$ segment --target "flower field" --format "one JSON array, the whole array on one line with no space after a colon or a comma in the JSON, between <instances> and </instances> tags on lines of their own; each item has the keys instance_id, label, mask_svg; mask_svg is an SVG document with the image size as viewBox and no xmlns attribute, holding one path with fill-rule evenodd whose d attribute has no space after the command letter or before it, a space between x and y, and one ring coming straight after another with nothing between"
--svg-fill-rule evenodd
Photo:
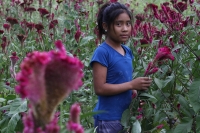
<instances>
[{"instance_id":1,"label":"flower field","mask_svg":"<svg viewBox=\"0 0 200 133\"><path fill-rule=\"evenodd\" d=\"M92 71L89 64L92 55L95 49L101 42L97 38L97 31L94 30L96 26L96 17L99 7L107 0L40 0L36 1L32 0L0 0L0 133L91 133L95 133L94 122L92 115L102 112L92 112L97 100L97 96L95 95L92 83ZM126 45L130 47L133 52L134 56L133 64L134 68L133 78L144 76L148 76L154 80L149 90L140 92L136 95L134 95L130 106L123 114L121 122L125 130L131 133L200 133L200 25L200 0L135 0L118 0L120 2L124 3L131 11L134 17L132 35ZM111 0L109 2L116 2L117 0Z\"/></svg>"}]
</instances>

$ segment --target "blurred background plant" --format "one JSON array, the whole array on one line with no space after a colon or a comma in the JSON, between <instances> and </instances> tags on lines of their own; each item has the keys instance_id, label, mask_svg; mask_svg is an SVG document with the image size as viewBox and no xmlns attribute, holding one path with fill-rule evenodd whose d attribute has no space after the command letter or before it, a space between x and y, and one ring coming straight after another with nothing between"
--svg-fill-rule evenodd
<instances>
[{"instance_id":1,"label":"blurred background plant","mask_svg":"<svg viewBox=\"0 0 200 133\"><path fill-rule=\"evenodd\" d=\"M135 58L133 61L134 67L133 78L145 75L151 77L154 81L148 92L139 92L137 98L133 99L130 109L125 111L123 115L122 122L125 128L133 133L146 132L188 133L189 132L196 133L200 131L199 100L199 95L200 77L199 72L200 48L199 44L200 36L199 24L200 14L199 8L200 4L200 0L126 0L118 0L128 6L134 15L134 24L132 38L126 43L133 51ZM58 122L61 128L61 132L66 132L66 124L70 118L70 108L73 103L78 102L81 108L80 117L80 121L86 132L94 132L93 124L92 111L95 105L97 98L94 93L92 83L92 73L89 64L90 58L94 50L100 43L96 38L94 28L96 25L96 15L99 7L107 0L55 0L40 0L36 1L30 0L12 0L8 1L0 0L0 45L1 43L0 53L0 132L5 133L22 132L24 128L21 115L28 111L28 105L29 101L26 99L22 100L15 92L14 88L18 84L16 80L16 75L20 70L20 65L28 53L35 51L49 51L54 49L54 42L61 39L69 55L79 58L84 65L83 70L84 74L82 87L77 91L73 92L58 105L57 111L60 112ZM158 53L164 54L164 58L158 58ZM139 104L141 100L146 103L142 106Z\"/></svg>"}]
</instances>

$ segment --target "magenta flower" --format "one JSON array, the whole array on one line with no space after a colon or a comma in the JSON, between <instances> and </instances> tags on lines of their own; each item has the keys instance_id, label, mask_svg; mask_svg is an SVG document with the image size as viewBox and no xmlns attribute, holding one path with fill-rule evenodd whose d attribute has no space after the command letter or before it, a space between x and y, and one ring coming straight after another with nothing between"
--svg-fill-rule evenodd
<instances>
[{"instance_id":1,"label":"magenta flower","mask_svg":"<svg viewBox=\"0 0 200 133\"><path fill-rule=\"evenodd\" d=\"M175 4L174 3L174 8L178 10L180 12L182 12L186 10L187 8L187 3L185 2L179 2Z\"/></svg>"},{"instance_id":2,"label":"magenta flower","mask_svg":"<svg viewBox=\"0 0 200 133\"><path fill-rule=\"evenodd\" d=\"M71 106L70 111L70 117L68 122L66 126L68 127L66 128L70 131L74 131L76 133L84 133L84 130L81 124L80 123L80 114L81 110L80 105L79 103L75 103Z\"/></svg>"},{"instance_id":3,"label":"magenta flower","mask_svg":"<svg viewBox=\"0 0 200 133\"><path fill-rule=\"evenodd\" d=\"M26 25L31 31L35 26L35 24L31 22L27 22Z\"/></svg>"},{"instance_id":4,"label":"magenta flower","mask_svg":"<svg viewBox=\"0 0 200 133\"><path fill-rule=\"evenodd\" d=\"M143 110L143 108L138 108L137 110L138 112L142 112Z\"/></svg>"},{"instance_id":5,"label":"magenta flower","mask_svg":"<svg viewBox=\"0 0 200 133\"><path fill-rule=\"evenodd\" d=\"M143 116L141 115L137 115L139 116L136 116L137 121L138 120L142 119Z\"/></svg>"},{"instance_id":6,"label":"magenta flower","mask_svg":"<svg viewBox=\"0 0 200 133\"><path fill-rule=\"evenodd\" d=\"M44 15L48 15L49 13L49 11L47 9L43 8L39 8L38 10L42 18Z\"/></svg>"},{"instance_id":7,"label":"magenta flower","mask_svg":"<svg viewBox=\"0 0 200 133\"><path fill-rule=\"evenodd\" d=\"M160 69L156 67L153 68L149 71L145 74L147 75L150 75L155 73Z\"/></svg>"},{"instance_id":8,"label":"magenta flower","mask_svg":"<svg viewBox=\"0 0 200 133\"><path fill-rule=\"evenodd\" d=\"M8 17L7 16L6 21L10 23L11 25L18 24L18 20L14 18L10 17Z\"/></svg>"},{"instance_id":9,"label":"magenta flower","mask_svg":"<svg viewBox=\"0 0 200 133\"><path fill-rule=\"evenodd\" d=\"M10 55L11 65L14 67L16 63L19 59L19 58L16 53L17 52L13 52L11 56Z\"/></svg>"},{"instance_id":10,"label":"magenta flower","mask_svg":"<svg viewBox=\"0 0 200 133\"><path fill-rule=\"evenodd\" d=\"M190 4L193 4L194 2L194 0L189 0Z\"/></svg>"},{"instance_id":11,"label":"magenta flower","mask_svg":"<svg viewBox=\"0 0 200 133\"><path fill-rule=\"evenodd\" d=\"M166 46L159 48L154 60L154 62L157 61L165 59L169 59L173 61L175 59L171 52L170 48Z\"/></svg>"},{"instance_id":12,"label":"magenta flower","mask_svg":"<svg viewBox=\"0 0 200 133\"><path fill-rule=\"evenodd\" d=\"M39 126L43 126L51 121L56 108L59 103L70 94L73 90L77 90L82 84L83 71L82 71L83 65L79 59L74 57L68 56L62 42L59 40L55 42L57 50L53 50L48 52L41 52L35 51L28 54L21 64L21 71L17 74L16 79L19 83L19 85L15 87L15 91L23 98L28 98L33 107L33 111L35 122L39 124Z\"/></svg>"},{"instance_id":13,"label":"magenta flower","mask_svg":"<svg viewBox=\"0 0 200 133\"><path fill-rule=\"evenodd\" d=\"M111 3L117 2L119 0L110 0Z\"/></svg>"},{"instance_id":14,"label":"magenta flower","mask_svg":"<svg viewBox=\"0 0 200 133\"><path fill-rule=\"evenodd\" d=\"M23 133L37 133L35 132L40 133L59 133L60 129L59 125L58 124L58 113L55 113L54 118L47 124L42 128L40 127L36 127L38 126L38 122L37 124L34 119L34 115L32 110L31 107L30 108L27 114L24 113L23 116L23 124L24 126Z\"/></svg>"},{"instance_id":15,"label":"magenta flower","mask_svg":"<svg viewBox=\"0 0 200 133\"><path fill-rule=\"evenodd\" d=\"M79 116L81 111L80 104L78 103L76 103L72 105L70 111L70 121L74 122L75 123L80 123L80 119Z\"/></svg>"},{"instance_id":16,"label":"magenta flower","mask_svg":"<svg viewBox=\"0 0 200 133\"><path fill-rule=\"evenodd\" d=\"M75 133L84 133L84 129L83 129L82 125L81 125L77 123L72 122L68 122L66 126L68 127L66 128L70 131L73 131Z\"/></svg>"},{"instance_id":17,"label":"magenta flower","mask_svg":"<svg viewBox=\"0 0 200 133\"><path fill-rule=\"evenodd\" d=\"M44 27L40 22L39 24L35 24L35 26L34 26L37 30L38 31L45 29L44 28Z\"/></svg>"},{"instance_id":18,"label":"magenta flower","mask_svg":"<svg viewBox=\"0 0 200 133\"><path fill-rule=\"evenodd\" d=\"M79 41L81 35L81 31L79 27L78 30L76 32L74 37L75 37L76 42L80 42Z\"/></svg>"},{"instance_id":19,"label":"magenta flower","mask_svg":"<svg viewBox=\"0 0 200 133\"><path fill-rule=\"evenodd\" d=\"M6 23L4 25L3 23L3 28L7 30L8 31L9 31L11 26L9 25L11 24Z\"/></svg>"},{"instance_id":20,"label":"magenta flower","mask_svg":"<svg viewBox=\"0 0 200 133\"><path fill-rule=\"evenodd\" d=\"M179 102L177 105L177 109L180 110L180 106L181 106Z\"/></svg>"},{"instance_id":21,"label":"magenta flower","mask_svg":"<svg viewBox=\"0 0 200 133\"><path fill-rule=\"evenodd\" d=\"M37 10L33 7L27 7L23 9L27 12L29 12L31 13Z\"/></svg>"},{"instance_id":22,"label":"magenta flower","mask_svg":"<svg viewBox=\"0 0 200 133\"><path fill-rule=\"evenodd\" d=\"M53 29L58 23L58 20L52 20L49 25L49 29Z\"/></svg>"},{"instance_id":23,"label":"magenta flower","mask_svg":"<svg viewBox=\"0 0 200 133\"><path fill-rule=\"evenodd\" d=\"M144 39L140 39L140 43L143 44L148 44L150 43L146 40L148 39L142 38Z\"/></svg>"},{"instance_id":24,"label":"magenta flower","mask_svg":"<svg viewBox=\"0 0 200 133\"><path fill-rule=\"evenodd\" d=\"M164 125L162 124L160 125L159 125L155 128L158 129L162 129Z\"/></svg>"}]
</instances>

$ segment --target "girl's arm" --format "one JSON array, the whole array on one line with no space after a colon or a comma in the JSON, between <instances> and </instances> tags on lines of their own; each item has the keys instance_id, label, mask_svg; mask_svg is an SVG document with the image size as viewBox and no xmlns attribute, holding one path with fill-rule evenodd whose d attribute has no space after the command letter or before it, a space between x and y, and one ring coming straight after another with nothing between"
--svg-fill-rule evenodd
<instances>
[{"instance_id":1,"label":"girl's arm","mask_svg":"<svg viewBox=\"0 0 200 133\"><path fill-rule=\"evenodd\" d=\"M110 95L115 95L123 92L129 90L147 90L150 85L152 81L152 80L147 77L140 77L133 80L129 82L121 83L123 84L112 84L106 83L107 68L106 67L101 65L101 64L97 62L93 62L93 75L94 89L96 94L99 95L109 96Z\"/></svg>"}]
</instances>

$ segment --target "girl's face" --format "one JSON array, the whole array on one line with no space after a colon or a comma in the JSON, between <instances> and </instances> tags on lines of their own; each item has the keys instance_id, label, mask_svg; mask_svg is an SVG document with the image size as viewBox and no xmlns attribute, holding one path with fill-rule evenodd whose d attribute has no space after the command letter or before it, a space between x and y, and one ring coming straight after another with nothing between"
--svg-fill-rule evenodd
<instances>
[{"instance_id":1,"label":"girl's face","mask_svg":"<svg viewBox=\"0 0 200 133\"><path fill-rule=\"evenodd\" d=\"M110 29L108 29L107 38L108 38L117 43L120 43L125 42L129 39L131 32L132 27L130 18L127 13L123 13L119 15L114 21L111 25Z\"/></svg>"}]
</instances>

